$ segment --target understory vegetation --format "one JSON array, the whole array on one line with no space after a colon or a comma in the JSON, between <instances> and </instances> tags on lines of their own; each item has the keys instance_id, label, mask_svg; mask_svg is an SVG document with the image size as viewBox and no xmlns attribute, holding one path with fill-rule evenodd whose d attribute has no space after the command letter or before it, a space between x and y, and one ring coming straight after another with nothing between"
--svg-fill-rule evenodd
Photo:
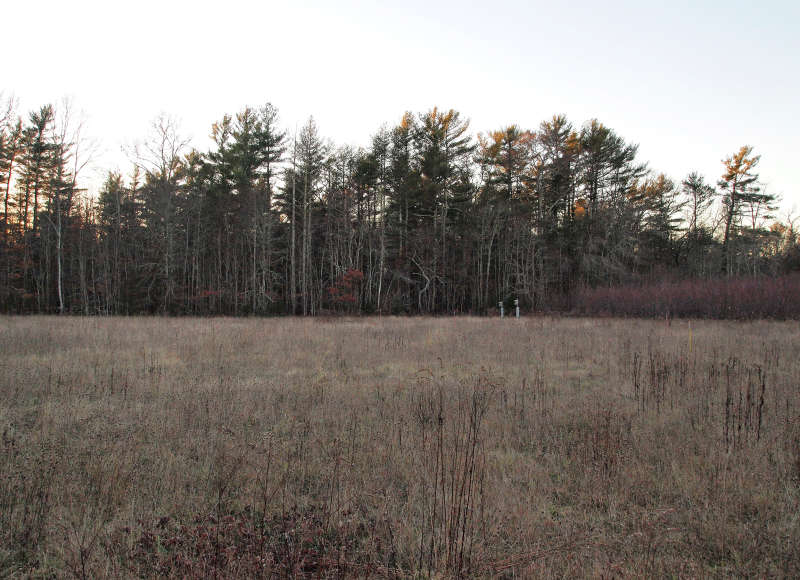
<instances>
[{"instance_id":1,"label":"understory vegetation","mask_svg":"<svg viewBox=\"0 0 800 580\"><path fill-rule=\"evenodd\" d=\"M702 318L707 319L800 319L800 276L796 274L771 278L739 278L733 279L666 281L649 284L641 284L584 289L577 293L573 307L575 312L585 315L609 315L613 316Z\"/></svg>"},{"instance_id":2,"label":"understory vegetation","mask_svg":"<svg viewBox=\"0 0 800 580\"><path fill-rule=\"evenodd\" d=\"M0 323L0 575L44 577L497 577L795 577L800 576L800 334L796 323L565 318L194 319L1 317Z\"/></svg>"}]
</instances>

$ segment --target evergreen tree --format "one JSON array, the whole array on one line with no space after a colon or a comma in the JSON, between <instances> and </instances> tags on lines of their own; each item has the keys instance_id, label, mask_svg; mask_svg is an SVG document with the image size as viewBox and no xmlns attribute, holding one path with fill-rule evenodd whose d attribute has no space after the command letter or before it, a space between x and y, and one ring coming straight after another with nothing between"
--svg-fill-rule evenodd
<instances>
[{"instance_id":1,"label":"evergreen tree","mask_svg":"<svg viewBox=\"0 0 800 580\"><path fill-rule=\"evenodd\" d=\"M736 252L742 228L742 217L749 218L748 236L752 243L752 238L757 232L760 220L767 219L774 208L775 196L762 192L758 181L759 175L753 172L760 160L760 155L753 155L753 147L744 145L737 152L723 161L725 170L718 185L723 192L723 203L725 227L722 248L722 271L730 275L738 272ZM757 256L751 242L751 257L754 270Z\"/></svg>"},{"instance_id":2,"label":"evergreen tree","mask_svg":"<svg viewBox=\"0 0 800 580\"><path fill-rule=\"evenodd\" d=\"M641 234L637 244L635 260L636 267L643 267L648 271L662 267L676 266L679 257L678 244L682 221L681 213L686 203L678 198L679 192L672 181L662 173L647 179L632 192L632 200L641 212Z\"/></svg>"}]
</instances>

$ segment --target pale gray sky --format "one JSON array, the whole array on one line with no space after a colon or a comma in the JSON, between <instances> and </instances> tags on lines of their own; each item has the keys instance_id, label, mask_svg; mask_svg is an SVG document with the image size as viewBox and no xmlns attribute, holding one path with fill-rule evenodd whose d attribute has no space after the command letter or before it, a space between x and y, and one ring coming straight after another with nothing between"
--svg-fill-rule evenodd
<instances>
[{"instance_id":1,"label":"pale gray sky","mask_svg":"<svg viewBox=\"0 0 800 580\"><path fill-rule=\"evenodd\" d=\"M758 170L770 193L782 194L784 210L800 206L798 80L800 2L771 0L569 1L334 1L194 2L141 0L136 2L16 1L3 9L3 45L15 55L3 60L0 90L17 95L24 110L68 96L88 114L89 132L101 138L105 153L96 160L101 166L127 168L120 146L144 137L151 122L161 111L177 117L195 146L205 151L210 125L224 114L269 101L278 107L284 127L292 129L314 114L322 134L340 144L365 145L381 124L395 124L405 110L424 111L434 106L454 108L470 119L473 132L490 130L513 122L532 129L555 113L565 113L576 126L595 117L631 142L639 143L641 158L679 182L690 170L699 170L714 184L721 173L721 160L748 143L763 157Z\"/></svg>"}]
</instances>

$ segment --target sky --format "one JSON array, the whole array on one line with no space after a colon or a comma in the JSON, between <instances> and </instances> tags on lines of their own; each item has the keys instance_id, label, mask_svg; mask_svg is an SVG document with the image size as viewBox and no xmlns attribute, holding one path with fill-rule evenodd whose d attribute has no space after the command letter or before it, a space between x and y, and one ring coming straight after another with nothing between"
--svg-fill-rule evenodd
<instances>
[{"instance_id":1,"label":"sky","mask_svg":"<svg viewBox=\"0 0 800 580\"><path fill-rule=\"evenodd\" d=\"M698 171L714 184L722 174L722 160L747 143L762 157L757 169L768 192L782 196L781 214L800 213L800 175L795 169L800 151L800 74L799 2L719 0L557 1L306 1L216 2L167 0L127 2L17 0L3 9L3 45L17 53L1 65L0 90L18 98L22 112L68 97L75 111L85 111L86 132L100 144L85 177L95 188L108 168L128 171L130 164L121 149L145 138L154 119L162 113L175 117L196 148L207 151L211 124L226 114L270 102L277 106L283 126L293 132L313 115L323 136L338 144L367 145L380 126L397 124L404 111L454 108L470 120L473 133L491 131L512 123L531 130L555 114L565 114L577 128L594 117L639 147L640 159L679 182L691 171Z\"/></svg>"}]
</instances>

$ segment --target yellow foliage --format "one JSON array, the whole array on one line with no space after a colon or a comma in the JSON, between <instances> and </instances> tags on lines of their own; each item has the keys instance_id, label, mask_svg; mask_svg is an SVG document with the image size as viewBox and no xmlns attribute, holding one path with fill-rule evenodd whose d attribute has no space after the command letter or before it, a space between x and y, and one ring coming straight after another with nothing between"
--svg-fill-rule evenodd
<instances>
[{"instance_id":1,"label":"yellow foliage","mask_svg":"<svg viewBox=\"0 0 800 580\"><path fill-rule=\"evenodd\" d=\"M575 219L583 219L588 212L587 201L583 198L579 198L575 203L573 208L573 212Z\"/></svg>"},{"instance_id":2,"label":"yellow foliage","mask_svg":"<svg viewBox=\"0 0 800 580\"><path fill-rule=\"evenodd\" d=\"M779 222L776 222L772 224L770 228L771 232L781 235L785 233L787 229L785 225Z\"/></svg>"},{"instance_id":3,"label":"yellow foliage","mask_svg":"<svg viewBox=\"0 0 800 580\"><path fill-rule=\"evenodd\" d=\"M413 122L413 118L412 113L408 112L403 114L400 124L400 127L405 130L409 128Z\"/></svg>"},{"instance_id":4,"label":"yellow foliage","mask_svg":"<svg viewBox=\"0 0 800 580\"><path fill-rule=\"evenodd\" d=\"M723 162L725 168L725 172L723 176L723 180L730 182L746 177L751 170L757 165L760 160L760 155L750 156L753 150L753 146L742 146L738 152L730 157L726 158Z\"/></svg>"}]
</instances>

